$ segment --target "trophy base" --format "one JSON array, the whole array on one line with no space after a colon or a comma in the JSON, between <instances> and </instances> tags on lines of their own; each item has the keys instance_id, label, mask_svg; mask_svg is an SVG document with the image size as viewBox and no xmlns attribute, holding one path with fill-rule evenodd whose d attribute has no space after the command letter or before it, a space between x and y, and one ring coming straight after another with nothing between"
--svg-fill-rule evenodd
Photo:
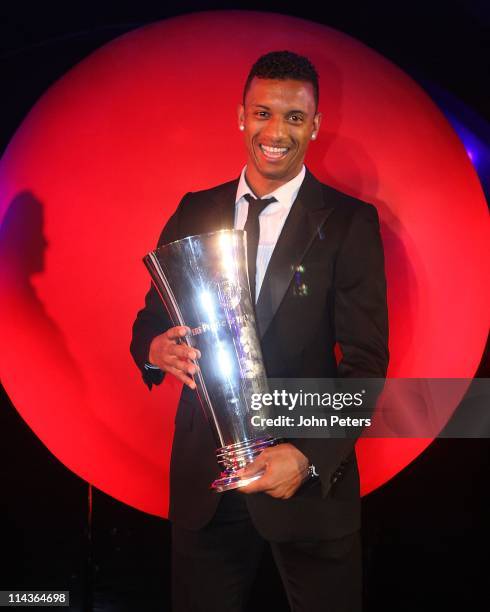
<instances>
[{"instance_id":1,"label":"trophy base","mask_svg":"<svg viewBox=\"0 0 490 612\"><path fill-rule=\"evenodd\" d=\"M260 478L264 472L263 470L251 477L242 477L237 474L237 471L251 463L266 448L275 445L281 441L267 436L262 438L247 440L216 449L217 453L218 462L223 469L219 478L212 483L211 488L218 492L222 492L246 486L250 483Z\"/></svg>"},{"instance_id":2,"label":"trophy base","mask_svg":"<svg viewBox=\"0 0 490 612\"><path fill-rule=\"evenodd\" d=\"M246 486L252 482L258 480L262 476L264 472L262 471L249 478L241 478L240 476L232 474L222 473L222 476L214 481L210 487L217 492L223 492L235 489Z\"/></svg>"}]
</instances>

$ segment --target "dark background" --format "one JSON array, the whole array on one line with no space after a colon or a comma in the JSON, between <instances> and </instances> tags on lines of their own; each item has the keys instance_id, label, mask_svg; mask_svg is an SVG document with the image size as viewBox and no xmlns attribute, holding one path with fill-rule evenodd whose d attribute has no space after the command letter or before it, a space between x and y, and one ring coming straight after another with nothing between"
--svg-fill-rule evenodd
<instances>
[{"instance_id":1,"label":"dark background","mask_svg":"<svg viewBox=\"0 0 490 612\"><path fill-rule=\"evenodd\" d=\"M389 58L427 88L437 98L447 100L480 127L480 133L490 134L490 5L487 1L419 2L302 2L289 7L286 3L213 3L181 2L166 6L163 2L100 2L40 3L35 7L23 2L4 2L0 10L0 81L1 85L0 150L4 149L20 122L42 93L69 68L105 42L141 25L178 14L210 9L251 9L285 13L323 23L353 36ZM68 470L41 444L16 412L0 388L0 589L70 589L73 610L138 611L169 610L169 522L141 513L92 488ZM363 500L366 610L426 611L436 609L486 608L488 563L488 505L489 447L487 440L445 440L437 440L398 476ZM287 610L287 604L270 557L266 556L255 588L253 610ZM489 377L488 349L477 375ZM19 376L28 379L29 362ZM485 184L490 178L480 175Z\"/></svg>"}]
</instances>

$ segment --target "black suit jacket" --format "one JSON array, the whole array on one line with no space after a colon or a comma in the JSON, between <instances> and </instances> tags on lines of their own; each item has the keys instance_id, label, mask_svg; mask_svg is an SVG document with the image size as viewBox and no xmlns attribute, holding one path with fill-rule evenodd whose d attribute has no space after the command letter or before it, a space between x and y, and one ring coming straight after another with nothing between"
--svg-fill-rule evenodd
<instances>
[{"instance_id":1,"label":"black suit jacket","mask_svg":"<svg viewBox=\"0 0 490 612\"><path fill-rule=\"evenodd\" d=\"M385 377L388 360L388 332L384 260L376 208L321 183L308 171L283 228L269 264L257 304L257 319L267 374L270 378ZM321 479L309 481L289 500L280 500L261 493L246 496L249 512L258 530L269 540L279 541L338 538L354 531L360 527L359 479L353 439L331 439L291 439L317 468ZM213 437L193 391L184 386L176 417L170 476L170 519L189 529L199 529L211 521L220 496L210 489L210 484L219 474ZM238 179L208 190L186 194L161 234L159 245L192 235L233 227L235 203ZM151 288L133 326L132 354L150 388L155 381L143 366L148 358L151 339L173 326L155 290ZM337 367L334 350L336 342L341 346L342 358ZM301 263L302 270L299 280L295 271Z\"/></svg>"}]
</instances>

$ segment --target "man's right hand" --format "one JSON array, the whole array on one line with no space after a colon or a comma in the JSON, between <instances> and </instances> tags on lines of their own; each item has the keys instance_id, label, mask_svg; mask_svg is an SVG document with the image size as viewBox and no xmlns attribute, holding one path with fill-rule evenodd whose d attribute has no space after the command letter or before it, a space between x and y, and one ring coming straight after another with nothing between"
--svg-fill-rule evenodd
<instances>
[{"instance_id":1,"label":"man's right hand","mask_svg":"<svg viewBox=\"0 0 490 612\"><path fill-rule=\"evenodd\" d=\"M157 336L151 342L149 353L149 362L153 365L158 366L162 371L170 373L192 389L196 389L196 385L192 377L196 372L198 368L192 361L201 357L200 351L183 344L178 343L178 340L190 333L190 328L183 326L176 326Z\"/></svg>"}]
</instances>

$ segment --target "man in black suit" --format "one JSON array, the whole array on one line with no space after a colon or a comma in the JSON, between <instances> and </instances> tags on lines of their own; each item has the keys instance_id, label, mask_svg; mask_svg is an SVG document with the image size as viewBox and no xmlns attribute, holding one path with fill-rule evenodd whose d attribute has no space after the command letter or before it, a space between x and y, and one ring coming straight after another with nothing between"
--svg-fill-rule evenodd
<instances>
[{"instance_id":1,"label":"man in black suit","mask_svg":"<svg viewBox=\"0 0 490 612\"><path fill-rule=\"evenodd\" d=\"M309 143L317 137L322 118L318 110L318 75L308 59L286 51L270 53L258 59L250 72L238 112L238 128L244 132L248 163L238 179L205 191L186 194L161 234L159 245L189 236L226 228L243 229L254 214L260 230L256 255L249 264L251 286L256 300L257 320L267 375L272 378L385 377L388 360L388 332L383 252L376 209L320 183L303 165ZM236 491L217 494L208 487L219 474L213 437L194 394L197 351L177 341L189 331L185 327L173 327L153 287L134 323L131 351L150 389L169 372L185 383L176 416L171 465L170 517L173 530L173 610L242 610L257 568L264 542L269 541L293 611L357 611L361 608L360 519L359 479L353 439L296 439L267 449L243 472L248 476L265 469L263 477ZM337 342L342 354L338 365L333 351ZM262 212L256 208L262 198L269 200Z\"/></svg>"}]
</instances>

